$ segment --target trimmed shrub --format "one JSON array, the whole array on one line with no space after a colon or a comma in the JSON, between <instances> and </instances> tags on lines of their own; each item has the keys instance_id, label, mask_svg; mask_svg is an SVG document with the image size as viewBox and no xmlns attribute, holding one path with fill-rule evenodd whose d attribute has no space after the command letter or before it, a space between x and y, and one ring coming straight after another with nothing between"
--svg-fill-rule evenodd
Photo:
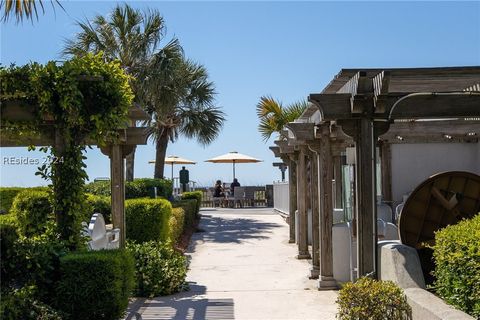
<instances>
[{"instance_id":1,"label":"trimmed shrub","mask_svg":"<svg viewBox=\"0 0 480 320\"><path fill-rule=\"evenodd\" d=\"M184 287L187 269L186 264L186 257L173 249L170 243L164 243L157 241L151 241L139 244L127 242L127 250L134 256L135 262L135 274L137 282L137 296L150 297L161 295L168 295L179 291Z\"/></svg>"},{"instance_id":2,"label":"trimmed shrub","mask_svg":"<svg viewBox=\"0 0 480 320\"><path fill-rule=\"evenodd\" d=\"M169 221L171 214L172 207L169 201L162 199L131 199L125 202L126 235L127 239L141 243L152 240L167 240L169 237Z\"/></svg>"},{"instance_id":3,"label":"trimmed shrub","mask_svg":"<svg viewBox=\"0 0 480 320\"><path fill-rule=\"evenodd\" d=\"M35 296L36 287L32 286L28 287L24 287L20 289L16 289L6 294L2 294L2 298L0 301L0 318L4 320L16 320L20 319L25 320L62 320L62 314L51 307L37 300Z\"/></svg>"},{"instance_id":4,"label":"trimmed shrub","mask_svg":"<svg viewBox=\"0 0 480 320\"><path fill-rule=\"evenodd\" d=\"M169 180L160 179L140 178L133 181L127 181L125 184L125 198L128 199L141 198L145 197L154 198L155 194L154 187L157 187L157 196L163 198L168 198L172 193L172 182ZM86 192L96 195L105 196L111 196L110 181L96 181L98 182L93 182L86 185Z\"/></svg>"},{"instance_id":5,"label":"trimmed shrub","mask_svg":"<svg viewBox=\"0 0 480 320\"><path fill-rule=\"evenodd\" d=\"M337 299L338 309L337 318L343 320L356 320L360 319L379 320L387 319L392 320L412 319L412 314L411 307L407 304L407 299L401 288L391 281L377 281L366 277L360 279L355 283L348 283L344 285L340 291Z\"/></svg>"},{"instance_id":6,"label":"trimmed shrub","mask_svg":"<svg viewBox=\"0 0 480 320\"><path fill-rule=\"evenodd\" d=\"M460 309L476 318L480 318L480 214L469 220L465 220L436 232L435 237L435 244L433 247L433 255L435 262L435 269L434 273L436 280L434 284L436 289L436 293L448 303Z\"/></svg>"},{"instance_id":7,"label":"trimmed shrub","mask_svg":"<svg viewBox=\"0 0 480 320\"><path fill-rule=\"evenodd\" d=\"M8 286L12 278L12 274L16 267L16 264L14 260L15 252L14 243L18 240L19 236L17 231L17 227L15 217L12 215L0 215L0 279L1 279L0 283L2 287Z\"/></svg>"},{"instance_id":8,"label":"trimmed shrub","mask_svg":"<svg viewBox=\"0 0 480 320\"><path fill-rule=\"evenodd\" d=\"M12 187L0 187L0 212L3 212L3 214L9 213L10 210L14 200L17 194L23 191L28 190L43 191L47 191L49 187L36 187L32 188Z\"/></svg>"},{"instance_id":9,"label":"trimmed shrub","mask_svg":"<svg viewBox=\"0 0 480 320\"><path fill-rule=\"evenodd\" d=\"M185 212L183 208L179 207L178 208L174 208L173 207L171 216L169 222L170 235L170 239L175 243L179 240L183 232L185 224Z\"/></svg>"},{"instance_id":10,"label":"trimmed shrub","mask_svg":"<svg viewBox=\"0 0 480 320\"><path fill-rule=\"evenodd\" d=\"M122 317L128 306L128 299L134 284L134 262L130 254L124 250L103 250L97 251L80 252L68 254L60 259L60 279L56 286L56 308L67 314L67 319L117 319Z\"/></svg>"},{"instance_id":11,"label":"trimmed shrub","mask_svg":"<svg viewBox=\"0 0 480 320\"><path fill-rule=\"evenodd\" d=\"M88 223L91 217L95 213L101 213L103 216L107 224L112 223L111 216L111 198L107 196L99 196L91 194L87 194L86 197L87 212L86 213L82 220Z\"/></svg>"},{"instance_id":12,"label":"trimmed shrub","mask_svg":"<svg viewBox=\"0 0 480 320\"><path fill-rule=\"evenodd\" d=\"M182 200L191 199L196 199L196 213L198 214L200 209L203 195L204 194L200 191L194 191L192 192L186 192L182 193L181 198Z\"/></svg>"},{"instance_id":13,"label":"trimmed shrub","mask_svg":"<svg viewBox=\"0 0 480 320\"><path fill-rule=\"evenodd\" d=\"M40 191L27 189L17 194L14 201L10 212L16 217L18 224L18 229L21 234L28 237L29 236L37 235L45 232L48 219L53 218L53 210L48 191Z\"/></svg>"},{"instance_id":14,"label":"trimmed shrub","mask_svg":"<svg viewBox=\"0 0 480 320\"><path fill-rule=\"evenodd\" d=\"M176 208L180 207L184 209L185 218L184 219L184 223L185 227L189 227L194 225L196 217L197 217L197 203L195 199L188 199L184 200L176 201L172 202L172 208Z\"/></svg>"}]
</instances>

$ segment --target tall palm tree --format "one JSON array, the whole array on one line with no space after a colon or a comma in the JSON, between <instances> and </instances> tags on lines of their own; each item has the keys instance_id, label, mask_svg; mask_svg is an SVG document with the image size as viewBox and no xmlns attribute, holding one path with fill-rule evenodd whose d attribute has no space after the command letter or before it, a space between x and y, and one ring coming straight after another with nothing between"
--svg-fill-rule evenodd
<instances>
[{"instance_id":1,"label":"tall palm tree","mask_svg":"<svg viewBox=\"0 0 480 320\"><path fill-rule=\"evenodd\" d=\"M2 21L7 22L11 15L15 14L16 20L18 22L23 21L24 17L25 19L33 21L35 17L38 21L38 15L37 4L39 5L43 13L45 12L42 0L0 0L0 10L4 9L3 10L2 17ZM55 8L54 4L58 5L62 10L63 8L59 0L51 1L51 3L54 10Z\"/></svg>"},{"instance_id":2,"label":"tall palm tree","mask_svg":"<svg viewBox=\"0 0 480 320\"><path fill-rule=\"evenodd\" d=\"M213 82L209 81L207 71L205 67L188 59L182 58L177 60L172 76L167 79L161 78L152 81L151 93L148 105L153 119L148 123L156 146L156 157L154 177L159 178L163 177L164 171L164 161L168 144L176 140L180 134L190 138L195 138L201 145L206 145L212 142L219 134L225 120L225 115L220 108L214 105L215 90Z\"/></svg>"},{"instance_id":3,"label":"tall palm tree","mask_svg":"<svg viewBox=\"0 0 480 320\"><path fill-rule=\"evenodd\" d=\"M308 102L305 100L293 103L285 107L281 103L270 96L262 96L256 107L258 117L260 121L259 127L259 131L266 142L269 139L273 133L278 133L280 136L283 129L286 124L293 121L303 113L308 106Z\"/></svg>"},{"instance_id":4,"label":"tall palm tree","mask_svg":"<svg viewBox=\"0 0 480 320\"><path fill-rule=\"evenodd\" d=\"M135 102L141 105L145 105L146 89L150 85L151 79L167 79L171 73L170 66L175 64L170 62L179 60L183 53L178 39L174 38L169 41L162 47L161 46L165 39L166 28L164 20L158 10L151 10L144 12L125 4L116 6L107 18L98 14L92 21L78 22L81 31L72 39L67 41L63 51L64 55L82 55L88 52L96 52L103 51L108 59L118 59L123 67L132 77L131 85L135 94ZM126 159L126 181L132 181L134 176L134 163L135 149Z\"/></svg>"}]
</instances>

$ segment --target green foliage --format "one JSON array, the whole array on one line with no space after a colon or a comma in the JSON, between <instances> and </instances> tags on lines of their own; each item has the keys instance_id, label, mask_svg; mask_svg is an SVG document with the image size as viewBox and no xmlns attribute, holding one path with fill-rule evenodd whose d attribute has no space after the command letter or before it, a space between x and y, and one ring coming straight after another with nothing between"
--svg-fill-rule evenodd
<instances>
[{"instance_id":1,"label":"green foliage","mask_svg":"<svg viewBox=\"0 0 480 320\"><path fill-rule=\"evenodd\" d=\"M128 305L128 298L134 285L134 263L131 255L124 250L104 250L96 251L81 252L68 254L60 259L60 279L56 286L56 302L55 307L68 315L67 319L117 319L122 317Z\"/></svg>"},{"instance_id":2,"label":"green foliage","mask_svg":"<svg viewBox=\"0 0 480 320\"><path fill-rule=\"evenodd\" d=\"M169 220L170 239L175 243L179 240L184 230L185 223L185 212L183 208L179 207L177 208L172 208L172 214Z\"/></svg>"},{"instance_id":3,"label":"green foliage","mask_svg":"<svg viewBox=\"0 0 480 320\"><path fill-rule=\"evenodd\" d=\"M360 279L355 283L348 283L344 285L340 291L337 299L338 309L337 318L343 320L357 320L361 319L378 320L385 320L383 319L395 320L412 319L411 307L407 304L407 299L401 288L391 281L377 281L366 277Z\"/></svg>"},{"instance_id":4,"label":"green foliage","mask_svg":"<svg viewBox=\"0 0 480 320\"><path fill-rule=\"evenodd\" d=\"M256 107L258 117L260 121L259 127L259 131L265 141L269 139L274 132L280 134L286 124L295 120L301 115L308 106L308 101L300 101L285 107L279 102L272 97L268 96L262 96Z\"/></svg>"},{"instance_id":5,"label":"green foliage","mask_svg":"<svg viewBox=\"0 0 480 320\"><path fill-rule=\"evenodd\" d=\"M18 240L19 236L18 234L16 220L14 216L10 214L11 215L0 215L0 280L1 287L8 286L11 279L11 275L13 270L15 270L15 264L12 262L15 256L14 242Z\"/></svg>"},{"instance_id":6,"label":"green foliage","mask_svg":"<svg viewBox=\"0 0 480 320\"><path fill-rule=\"evenodd\" d=\"M196 199L196 213L198 213L200 209L203 195L204 194L200 191L194 191L192 192L186 192L182 193L181 198L182 200L191 199Z\"/></svg>"},{"instance_id":7,"label":"green foliage","mask_svg":"<svg viewBox=\"0 0 480 320\"><path fill-rule=\"evenodd\" d=\"M172 193L172 181L164 179L160 179L140 178L133 181L127 181L125 184L125 198L128 199L141 198L145 197L154 198L155 194L154 191L154 187L157 187L157 196L163 198L168 198ZM95 195L110 196L111 192L110 181L96 181L86 185L86 191L90 193Z\"/></svg>"},{"instance_id":8,"label":"green foliage","mask_svg":"<svg viewBox=\"0 0 480 320\"><path fill-rule=\"evenodd\" d=\"M58 265L60 257L66 254L67 250L65 244L53 233L46 233L39 236L29 237L20 237L14 244L14 254L10 260L6 262L10 271L6 278L11 283L18 285L34 285L39 289L38 293L42 300L50 300L53 295L53 285L57 279L58 275Z\"/></svg>"},{"instance_id":9,"label":"green foliage","mask_svg":"<svg viewBox=\"0 0 480 320\"><path fill-rule=\"evenodd\" d=\"M0 211L3 211L4 214L9 213L10 210L13 203L14 199L18 193L25 190L46 191L49 189L46 187L35 187L31 188L13 187L0 187Z\"/></svg>"},{"instance_id":10,"label":"green foliage","mask_svg":"<svg viewBox=\"0 0 480 320\"><path fill-rule=\"evenodd\" d=\"M27 189L17 194L13 203L11 211L18 222L19 232L23 235L29 237L29 236L41 234L45 232L47 225L47 221L53 219L53 210L49 193L45 191L35 191Z\"/></svg>"},{"instance_id":11,"label":"green foliage","mask_svg":"<svg viewBox=\"0 0 480 320\"><path fill-rule=\"evenodd\" d=\"M435 269L434 273L436 280L434 284L436 288L436 293L440 296L448 303L460 309L476 318L480 318L480 214L469 220L465 220L436 232L435 237L435 244L433 247L433 255L435 262Z\"/></svg>"},{"instance_id":12,"label":"green foliage","mask_svg":"<svg viewBox=\"0 0 480 320\"><path fill-rule=\"evenodd\" d=\"M127 242L127 250L131 252L135 260L135 272L137 283L137 296L151 297L159 295L168 295L179 291L184 287L187 268L187 264L186 257L173 249L170 243L164 243L157 241L151 241L140 244L131 242Z\"/></svg>"},{"instance_id":13,"label":"green foliage","mask_svg":"<svg viewBox=\"0 0 480 320\"><path fill-rule=\"evenodd\" d=\"M86 194L86 201L87 202L86 209L86 214L82 220L88 223L91 217L95 213L101 213L103 216L107 224L112 223L111 216L111 198L107 196L99 196L91 194Z\"/></svg>"},{"instance_id":14,"label":"green foliage","mask_svg":"<svg viewBox=\"0 0 480 320\"><path fill-rule=\"evenodd\" d=\"M51 307L36 299L36 288L33 286L28 286L20 289L15 289L10 292L2 294L2 297L0 301L0 318L4 320L16 320L20 319L25 320L62 320L62 314Z\"/></svg>"},{"instance_id":15,"label":"green foliage","mask_svg":"<svg viewBox=\"0 0 480 320\"><path fill-rule=\"evenodd\" d=\"M172 203L172 207L175 208L182 207L184 210L185 215L184 222L185 227L189 227L194 226L197 215L197 200L195 199L184 199L186 200L174 201Z\"/></svg>"},{"instance_id":16,"label":"green foliage","mask_svg":"<svg viewBox=\"0 0 480 320\"><path fill-rule=\"evenodd\" d=\"M40 131L46 119L52 121L57 133L54 146L40 149L49 153L47 163L39 167L38 174L46 180L51 180L53 192L53 209L58 222L57 226L62 238L73 248L80 243L80 221L78 216L84 209L84 182L87 178L83 154L87 138L94 139L101 145L118 139L118 129L126 126L129 111L133 97L126 74L117 62L105 62L103 54L87 54L81 57L76 57L61 64L54 61L49 62L45 65L34 63L21 67L11 66L7 68L0 66L0 103L18 101L27 104L33 108L34 119L28 123L13 123L2 120L1 133L8 133L21 138L24 129Z\"/></svg>"},{"instance_id":17,"label":"green foliage","mask_svg":"<svg viewBox=\"0 0 480 320\"><path fill-rule=\"evenodd\" d=\"M152 240L167 240L169 237L169 221L171 214L172 207L169 201L162 199L131 199L125 201L126 236L130 240L138 242L144 242Z\"/></svg>"}]
</instances>

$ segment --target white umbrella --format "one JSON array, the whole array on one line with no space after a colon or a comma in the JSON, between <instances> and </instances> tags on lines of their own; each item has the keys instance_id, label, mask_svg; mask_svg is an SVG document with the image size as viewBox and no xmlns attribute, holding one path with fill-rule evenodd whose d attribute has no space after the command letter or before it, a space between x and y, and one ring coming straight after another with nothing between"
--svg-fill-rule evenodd
<instances>
[{"instance_id":1,"label":"white umbrella","mask_svg":"<svg viewBox=\"0 0 480 320\"><path fill-rule=\"evenodd\" d=\"M171 164L171 178L173 182L173 168L174 164L197 164L194 161L183 158L176 156L171 155L167 157L166 157L164 162L167 164ZM154 163L157 161L153 160L151 160L147 163Z\"/></svg>"},{"instance_id":2,"label":"white umbrella","mask_svg":"<svg viewBox=\"0 0 480 320\"><path fill-rule=\"evenodd\" d=\"M233 177L235 180L235 164L238 163L254 163L264 161L252 157L247 155L242 154L235 151L232 151L232 152L206 160L206 162L219 163L232 163L233 165Z\"/></svg>"}]
</instances>

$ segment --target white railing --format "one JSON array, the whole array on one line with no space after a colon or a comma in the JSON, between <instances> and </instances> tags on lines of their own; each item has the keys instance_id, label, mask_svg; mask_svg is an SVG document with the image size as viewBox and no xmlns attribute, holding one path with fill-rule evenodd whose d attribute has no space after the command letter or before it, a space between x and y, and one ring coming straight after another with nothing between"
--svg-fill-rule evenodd
<instances>
[{"instance_id":1,"label":"white railing","mask_svg":"<svg viewBox=\"0 0 480 320\"><path fill-rule=\"evenodd\" d=\"M274 200L274 209L288 215L289 213L289 183L287 182L276 182L273 184Z\"/></svg>"}]
</instances>

